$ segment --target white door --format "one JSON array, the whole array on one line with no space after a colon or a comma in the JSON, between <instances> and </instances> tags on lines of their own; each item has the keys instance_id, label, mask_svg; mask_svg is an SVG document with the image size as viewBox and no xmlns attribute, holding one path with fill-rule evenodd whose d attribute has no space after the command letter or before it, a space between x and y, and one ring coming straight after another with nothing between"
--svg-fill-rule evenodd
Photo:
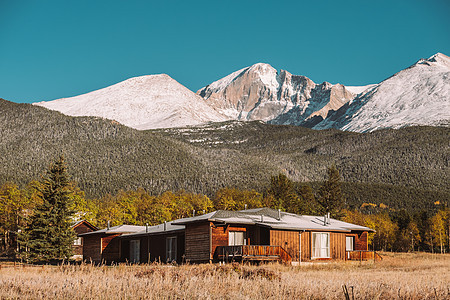
<instances>
[{"instance_id":1,"label":"white door","mask_svg":"<svg viewBox=\"0 0 450 300\"><path fill-rule=\"evenodd\" d=\"M177 237L168 237L166 240L166 258L168 263L169 263L177 259Z\"/></svg>"},{"instance_id":2,"label":"white door","mask_svg":"<svg viewBox=\"0 0 450 300\"><path fill-rule=\"evenodd\" d=\"M354 237L350 236L346 236L346 251L352 251L354 250ZM347 258L348 259L350 259L350 253L348 252L346 252Z\"/></svg>"},{"instance_id":3,"label":"white door","mask_svg":"<svg viewBox=\"0 0 450 300\"><path fill-rule=\"evenodd\" d=\"M354 237L350 236L347 236L346 239L346 250L349 251L353 251L354 249Z\"/></svg>"},{"instance_id":4,"label":"white door","mask_svg":"<svg viewBox=\"0 0 450 300\"><path fill-rule=\"evenodd\" d=\"M140 261L140 240L131 240L130 243L130 262L135 263L139 263Z\"/></svg>"}]
</instances>

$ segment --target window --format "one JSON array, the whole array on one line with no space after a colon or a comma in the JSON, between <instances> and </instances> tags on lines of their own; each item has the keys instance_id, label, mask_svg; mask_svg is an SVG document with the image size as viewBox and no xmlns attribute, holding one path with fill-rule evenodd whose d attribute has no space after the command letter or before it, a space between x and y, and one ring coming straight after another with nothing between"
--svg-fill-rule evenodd
<instances>
[{"instance_id":1,"label":"window","mask_svg":"<svg viewBox=\"0 0 450 300\"><path fill-rule=\"evenodd\" d=\"M330 242L329 233L312 233L312 258L329 258L330 256Z\"/></svg>"},{"instance_id":2,"label":"window","mask_svg":"<svg viewBox=\"0 0 450 300\"><path fill-rule=\"evenodd\" d=\"M82 239L83 238L79 237L78 238L74 240L73 245L82 245Z\"/></svg>"},{"instance_id":3,"label":"window","mask_svg":"<svg viewBox=\"0 0 450 300\"><path fill-rule=\"evenodd\" d=\"M352 236L346 236L346 251L353 251L354 249L354 237Z\"/></svg>"},{"instance_id":4,"label":"window","mask_svg":"<svg viewBox=\"0 0 450 300\"><path fill-rule=\"evenodd\" d=\"M140 240L131 240L130 243L130 262L133 263L139 263L140 261Z\"/></svg>"},{"instance_id":5,"label":"window","mask_svg":"<svg viewBox=\"0 0 450 300\"><path fill-rule=\"evenodd\" d=\"M166 240L166 254L167 262L171 262L177 259L177 237L168 237Z\"/></svg>"},{"instance_id":6,"label":"window","mask_svg":"<svg viewBox=\"0 0 450 300\"><path fill-rule=\"evenodd\" d=\"M230 231L229 234L229 241L228 245L231 246L244 245L244 232Z\"/></svg>"}]
</instances>

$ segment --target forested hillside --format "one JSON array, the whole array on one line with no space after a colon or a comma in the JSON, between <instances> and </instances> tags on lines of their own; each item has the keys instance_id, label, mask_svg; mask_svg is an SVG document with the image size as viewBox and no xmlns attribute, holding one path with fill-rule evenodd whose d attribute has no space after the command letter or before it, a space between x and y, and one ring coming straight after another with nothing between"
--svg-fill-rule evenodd
<instances>
[{"instance_id":1,"label":"forested hillside","mask_svg":"<svg viewBox=\"0 0 450 300\"><path fill-rule=\"evenodd\" d=\"M0 184L9 181L25 185L31 180L38 179L49 162L60 154L64 153L73 180L87 193L87 197L98 197L109 193L114 194L121 190L131 190L141 187L153 194L159 194L167 190L176 191L182 189L212 196L219 188L228 187L265 191L270 181L270 176L282 172L294 181L315 182L323 180L326 168L333 164L337 166L346 184L344 191L350 191L352 201L385 203L379 197L401 202L422 201L429 205L437 199L448 199L450 192L448 184L450 175L448 161L449 153L450 128L413 127L397 130L385 130L362 134L331 130L317 131L299 127L270 125L259 122L228 122L199 127L146 131L137 131L109 120L91 117L70 117L39 107L0 100Z\"/></svg>"}]
</instances>

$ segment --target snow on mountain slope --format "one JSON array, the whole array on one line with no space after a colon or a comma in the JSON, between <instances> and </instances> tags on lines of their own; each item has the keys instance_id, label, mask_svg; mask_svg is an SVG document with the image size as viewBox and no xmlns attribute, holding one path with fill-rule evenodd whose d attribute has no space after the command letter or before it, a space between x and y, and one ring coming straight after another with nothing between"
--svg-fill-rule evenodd
<instances>
[{"instance_id":1,"label":"snow on mountain slope","mask_svg":"<svg viewBox=\"0 0 450 300\"><path fill-rule=\"evenodd\" d=\"M227 119L205 103L203 99L167 75L151 75L132 78L108 87L85 94L69 98L65 98L46 102L40 102L34 104L55 110L71 116L95 116L115 120L127 126L141 130L159 128L167 128L203 124L209 122L223 121Z\"/></svg>"},{"instance_id":2,"label":"snow on mountain slope","mask_svg":"<svg viewBox=\"0 0 450 300\"><path fill-rule=\"evenodd\" d=\"M345 86L347 90L348 90L354 94L357 95L367 91L367 90L372 88L376 86L376 84L369 84L371 85L361 86Z\"/></svg>"},{"instance_id":3,"label":"snow on mountain slope","mask_svg":"<svg viewBox=\"0 0 450 300\"><path fill-rule=\"evenodd\" d=\"M294 75L284 70L278 71L268 64L260 63L239 70L201 89L197 93L205 99L209 105L231 118L239 120L254 120L273 121L279 124L297 124L314 115L326 116L329 109L337 109L356 96L340 84L335 85L325 82L318 85L307 77Z\"/></svg>"},{"instance_id":4,"label":"snow on mountain slope","mask_svg":"<svg viewBox=\"0 0 450 300\"><path fill-rule=\"evenodd\" d=\"M313 127L315 129L335 128L352 131L363 132L384 128L397 128L415 125L445 125L450 123L450 58L439 52L428 59L422 59L410 67L397 73L374 87L367 90Z\"/></svg>"}]
</instances>

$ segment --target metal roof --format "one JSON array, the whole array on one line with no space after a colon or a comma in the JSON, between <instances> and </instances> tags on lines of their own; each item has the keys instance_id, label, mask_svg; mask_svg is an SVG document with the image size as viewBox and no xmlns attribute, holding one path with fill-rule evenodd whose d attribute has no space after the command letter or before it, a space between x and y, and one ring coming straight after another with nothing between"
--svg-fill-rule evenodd
<instances>
[{"instance_id":1,"label":"metal roof","mask_svg":"<svg viewBox=\"0 0 450 300\"><path fill-rule=\"evenodd\" d=\"M123 234L122 237L136 236L145 235L155 234L166 233L183 230L185 229L185 226L181 225L173 225L173 220L172 222L168 222L153 226L149 226L147 229L145 225L144 227L145 229L138 232L133 233Z\"/></svg>"},{"instance_id":2,"label":"metal roof","mask_svg":"<svg viewBox=\"0 0 450 300\"><path fill-rule=\"evenodd\" d=\"M207 221L230 224L257 225L274 229L297 230L335 231L341 231L345 232L356 231L375 231L370 228L345 222L330 218L325 223L324 216L317 216L299 215L291 213L283 212L268 208L259 208L237 211L228 211L220 210L210 213L193 217L176 220L172 222L175 225L184 225L197 222Z\"/></svg>"},{"instance_id":3,"label":"metal roof","mask_svg":"<svg viewBox=\"0 0 450 300\"><path fill-rule=\"evenodd\" d=\"M120 225L116 226L99 230L81 234L79 234L79 236L83 236L87 235L98 234L102 233L107 234L128 233L132 233L137 232L144 230L145 230L146 226L126 225Z\"/></svg>"}]
</instances>

